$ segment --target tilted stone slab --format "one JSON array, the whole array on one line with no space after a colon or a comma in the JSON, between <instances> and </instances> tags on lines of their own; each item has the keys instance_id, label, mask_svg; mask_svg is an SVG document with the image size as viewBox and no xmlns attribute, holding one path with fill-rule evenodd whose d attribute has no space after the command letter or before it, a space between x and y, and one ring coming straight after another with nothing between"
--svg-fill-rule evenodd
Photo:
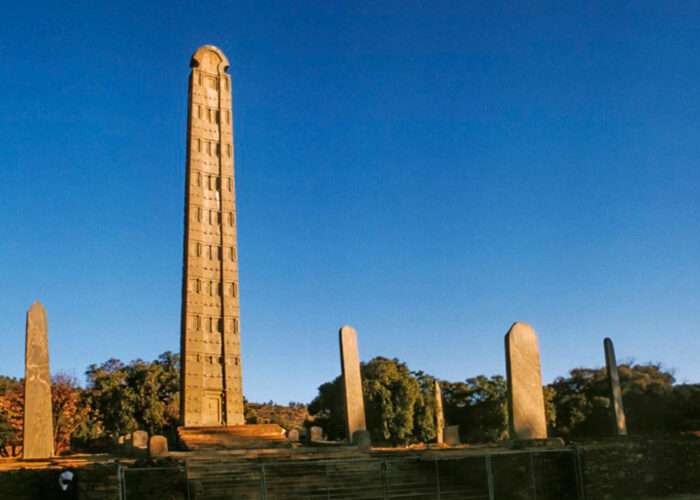
<instances>
[{"instance_id":1,"label":"tilted stone slab","mask_svg":"<svg viewBox=\"0 0 700 500\"><path fill-rule=\"evenodd\" d=\"M626 420L623 403L619 376L613 342L610 338L604 338L604 346L608 381L611 403L612 402L614 426L616 434L620 436L627 436L627 431Z\"/></svg>"},{"instance_id":2,"label":"tilted stone slab","mask_svg":"<svg viewBox=\"0 0 700 500\"><path fill-rule=\"evenodd\" d=\"M357 337L356 331L351 326L343 326L339 332L344 402L345 408L346 436L351 443L355 432L367 430L366 425L359 355Z\"/></svg>"},{"instance_id":3,"label":"tilted stone slab","mask_svg":"<svg viewBox=\"0 0 700 500\"><path fill-rule=\"evenodd\" d=\"M25 392L23 446L23 458L28 459L47 458L53 456L53 427L52 408L47 329L47 317L45 309L40 302L36 301L27 312L25 350Z\"/></svg>"},{"instance_id":4,"label":"tilted stone slab","mask_svg":"<svg viewBox=\"0 0 700 500\"><path fill-rule=\"evenodd\" d=\"M547 439L547 431L542 383L540 358L537 335L530 325L520 322L515 322L505 337L509 417L509 427L511 439Z\"/></svg>"}]
</instances>

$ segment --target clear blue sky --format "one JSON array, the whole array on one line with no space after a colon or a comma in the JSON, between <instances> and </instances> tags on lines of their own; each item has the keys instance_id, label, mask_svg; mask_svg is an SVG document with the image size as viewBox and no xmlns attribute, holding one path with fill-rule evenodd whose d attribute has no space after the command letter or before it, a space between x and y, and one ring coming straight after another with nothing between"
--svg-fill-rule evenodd
<instances>
[{"instance_id":1,"label":"clear blue sky","mask_svg":"<svg viewBox=\"0 0 700 500\"><path fill-rule=\"evenodd\" d=\"M347 322L359 330L361 357L390 356L448 380L504 372L503 335L515 319L532 323L540 337L544 378L548 381L575 366L601 366L603 336L614 338L620 360L661 361L682 380L700 382L700 79L700 7L661 2L531 2L437 2L197 3L91 2L14 2L3 9L0 82L0 374L22 375L25 310L39 297L48 309L52 369L82 377L86 365L113 357L152 359L165 350L178 350L188 63L193 50L205 42L221 47L230 58L233 78L238 199L244 389L249 400L310 401L318 385L338 374L337 328Z\"/></svg>"}]
</instances>

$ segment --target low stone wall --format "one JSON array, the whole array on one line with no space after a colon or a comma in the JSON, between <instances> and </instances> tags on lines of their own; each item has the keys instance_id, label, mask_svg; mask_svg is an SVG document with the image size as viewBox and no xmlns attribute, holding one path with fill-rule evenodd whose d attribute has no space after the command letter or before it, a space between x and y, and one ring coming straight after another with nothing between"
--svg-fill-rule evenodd
<instances>
[{"instance_id":1,"label":"low stone wall","mask_svg":"<svg viewBox=\"0 0 700 500\"><path fill-rule=\"evenodd\" d=\"M473 498L558 500L571 499L606 500L665 498L700 498L700 440L684 439L654 440L619 439L580 444L558 449L507 450L502 448L471 448L436 450L420 452L401 451L348 454L335 458L311 455L302 457L249 457L230 455L179 454L177 458L123 463L90 463L70 468L76 472L79 486L79 498L85 500L178 500L215 498L247 498L251 500L267 498L304 498L333 493L333 498L355 499L376 498L419 500ZM0 470L0 500L27 500L55 498L58 474L68 465L54 463L47 466L20 463L16 466L33 468Z\"/></svg>"},{"instance_id":2,"label":"low stone wall","mask_svg":"<svg viewBox=\"0 0 700 500\"><path fill-rule=\"evenodd\" d=\"M0 472L0 499L5 500L30 500L59 498L58 476L65 469L52 467L37 469L33 468L5 471ZM120 485L117 466L113 464L103 465L94 464L82 467L71 467L77 481L79 497L82 500L121 500Z\"/></svg>"},{"instance_id":3,"label":"low stone wall","mask_svg":"<svg viewBox=\"0 0 700 500\"><path fill-rule=\"evenodd\" d=\"M585 498L594 500L661 497L692 494L700 496L700 440L693 439L646 440L620 439L619 440L591 443L576 446L583 483Z\"/></svg>"}]
</instances>

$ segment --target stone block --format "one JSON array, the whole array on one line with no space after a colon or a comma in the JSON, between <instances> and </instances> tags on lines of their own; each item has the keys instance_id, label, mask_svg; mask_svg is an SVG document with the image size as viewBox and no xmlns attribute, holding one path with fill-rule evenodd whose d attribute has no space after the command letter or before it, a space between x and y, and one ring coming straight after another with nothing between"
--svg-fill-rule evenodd
<instances>
[{"instance_id":1,"label":"stone block","mask_svg":"<svg viewBox=\"0 0 700 500\"><path fill-rule=\"evenodd\" d=\"M299 442L300 438L299 431L296 429L290 429L287 434L287 437L290 442Z\"/></svg>"},{"instance_id":2,"label":"stone block","mask_svg":"<svg viewBox=\"0 0 700 500\"><path fill-rule=\"evenodd\" d=\"M505 337L510 439L547 439L547 434L539 349L537 335L530 325L520 322L515 322Z\"/></svg>"}]
</instances>

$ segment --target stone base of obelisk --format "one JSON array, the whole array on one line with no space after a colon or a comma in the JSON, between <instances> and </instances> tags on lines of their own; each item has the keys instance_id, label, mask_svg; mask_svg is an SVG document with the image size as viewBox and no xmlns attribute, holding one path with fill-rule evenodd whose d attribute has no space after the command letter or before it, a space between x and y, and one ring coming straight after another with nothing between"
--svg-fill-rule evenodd
<instances>
[{"instance_id":1,"label":"stone base of obelisk","mask_svg":"<svg viewBox=\"0 0 700 500\"><path fill-rule=\"evenodd\" d=\"M270 448L289 446L289 442L286 438L284 429L276 424L246 424L244 425L201 427L179 427L177 431L179 444L182 449L191 451L200 450L235 449Z\"/></svg>"}]
</instances>

